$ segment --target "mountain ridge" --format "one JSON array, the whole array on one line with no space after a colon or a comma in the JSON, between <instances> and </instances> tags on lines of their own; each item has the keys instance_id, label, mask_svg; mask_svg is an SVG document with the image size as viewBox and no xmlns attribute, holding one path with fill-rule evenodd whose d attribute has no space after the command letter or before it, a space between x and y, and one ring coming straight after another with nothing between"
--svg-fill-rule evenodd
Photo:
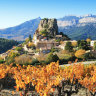
<instances>
[{"instance_id":1,"label":"mountain ridge","mask_svg":"<svg viewBox=\"0 0 96 96\"><path fill-rule=\"evenodd\" d=\"M39 16L38 18L30 20L31 21L27 21L21 24L14 27L11 27L3 29L0 30L0 37L10 39L19 40L23 40L29 36L29 34L33 34L31 35L35 34L32 32L36 30L41 19ZM33 27L33 25L34 25L34 26Z\"/></svg>"},{"instance_id":2,"label":"mountain ridge","mask_svg":"<svg viewBox=\"0 0 96 96\"><path fill-rule=\"evenodd\" d=\"M88 14L89 15L77 16L65 16L61 18L58 18L57 21L59 32L61 31L65 33L70 37L72 38L70 39L76 39L78 37L77 34L81 34L83 30L87 35L87 36L90 35L94 34L92 33L93 34L89 34L90 32L91 31L87 29L86 25L88 25L88 27L92 27L94 29L94 33L95 33L95 29L96 23L95 25L96 21L96 15ZM12 27L11 27L4 29L0 29L0 37L4 38L17 40L20 41L25 40L25 37L26 39L29 35L30 33L33 37L33 35L35 32L37 28L39 23L40 23L41 18L39 16L38 18L27 21L19 25ZM93 40L96 36L96 34L94 38L94 36L91 36ZM83 34L79 37L81 37L80 40L83 36L84 37ZM77 31L77 29L80 30L82 29L82 31ZM88 38L85 36L86 38L82 38L84 39ZM93 27L91 26L94 25ZM83 28L84 27L86 28ZM71 33L73 34L70 34Z\"/></svg>"}]
</instances>

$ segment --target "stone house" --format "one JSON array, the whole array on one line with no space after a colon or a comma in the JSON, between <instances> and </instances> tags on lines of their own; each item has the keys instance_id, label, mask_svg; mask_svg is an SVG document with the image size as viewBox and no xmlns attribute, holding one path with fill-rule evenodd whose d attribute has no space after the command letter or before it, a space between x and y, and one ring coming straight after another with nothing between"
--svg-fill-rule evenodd
<instances>
[{"instance_id":1,"label":"stone house","mask_svg":"<svg viewBox=\"0 0 96 96\"><path fill-rule=\"evenodd\" d=\"M67 40L69 41L65 41L60 45L59 46L60 49L65 50L65 47L67 42L72 42L70 43L74 42L78 42L75 40Z\"/></svg>"},{"instance_id":2,"label":"stone house","mask_svg":"<svg viewBox=\"0 0 96 96\"><path fill-rule=\"evenodd\" d=\"M95 42L96 42L96 40L92 40L90 43L90 46L93 47Z\"/></svg>"},{"instance_id":3,"label":"stone house","mask_svg":"<svg viewBox=\"0 0 96 96\"><path fill-rule=\"evenodd\" d=\"M65 50L66 43L64 43L60 45L59 46L60 49Z\"/></svg>"},{"instance_id":4,"label":"stone house","mask_svg":"<svg viewBox=\"0 0 96 96\"><path fill-rule=\"evenodd\" d=\"M56 35L55 37L56 41L58 39L62 40L62 35Z\"/></svg>"},{"instance_id":5,"label":"stone house","mask_svg":"<svg viewBox=\"0 0 96 96\"><path fill-rule=\"evenodd\" d=\"M8 53L2 53L1 55L0 53L0 57L4 59L4 61L5 61L8 55Z\"/></svg>"},{"instance_id":6,"label":"stone house","mask_svg":"<svg viewBox=\"0 0 96 96\"><path fill-rule=\"evenodd\" d=\"M25 50L23 51L26 51L31 54L33 54L34 53L32 49L28 48L27 45L24 45L23 49Z\"/></svg>"},{"instance_id":7,"label":"stone house","mask_svg":"<svg viewBox=\"0 0 96 96\"><path fill-rule=\"evenodd\" d=\"M40 41L37 34L35 33L33 37L33 40L32 40L35 45L38 45L36 44Z\"/></svg>"},{"instance_id":8,"label":"stone house","mask_svg":"<svg viewBox=\"0 0 96 96\"><path fill-rule=\"evenodd\" d=\"M57 42L51 41L45 40L47 41L42 41L38 42L36 47L38 50L39 48L41 52L45 53L49 53L53 47L59 46L59 43Z\"/></svg>"}]
</instances>

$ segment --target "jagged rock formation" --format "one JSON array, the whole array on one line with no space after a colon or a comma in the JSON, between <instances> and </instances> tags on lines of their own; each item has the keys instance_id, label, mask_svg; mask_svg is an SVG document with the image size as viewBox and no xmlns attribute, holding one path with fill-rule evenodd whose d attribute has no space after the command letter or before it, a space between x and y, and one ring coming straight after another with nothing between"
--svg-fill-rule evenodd
<instances>
[{"instance_id":1,"label":"jagged rock formation","mask_svg":"<svg viewBox=\"0 0 96 96\"><path fill-rule=\"evenodd\" d=\"M49 19L45 18L41 20L39 24L37 29L34 34L33 39L34 44L37 45L37 42L45 40L51 40L49 39L55 38L58 33L58 29L57 20L55 19Z\"/></svg>"},{"instance_id":2,"label":"jagged rock formation","mask_svg":"<svg viewBox=\"0 0 96 96\"><path fill-rule=\"evenodd\" d=\"M37 29L39 32L40 34L40 32L46 30L44 31L48 32L48 35L52 36L56 36L54 35L58 34L58 30L57 21L56 19L50 19L44 18L46 19L42 19L39 24L38 29Z\"/></svg>"}]
</instances>

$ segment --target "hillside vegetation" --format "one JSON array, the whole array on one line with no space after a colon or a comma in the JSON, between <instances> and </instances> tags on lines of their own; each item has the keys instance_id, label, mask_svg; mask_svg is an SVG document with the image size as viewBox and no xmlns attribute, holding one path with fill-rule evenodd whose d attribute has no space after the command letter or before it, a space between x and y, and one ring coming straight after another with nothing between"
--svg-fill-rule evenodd
<instances>
[{"instance_id":1,"label":"hillside vegetation","mask_svg":"<svg viewBox=\"0 0 96 96\"><path fill-rule=\"evenodd\" d=\"M71 39L76 40L80 40L84 39L85 40L89 37L93 39L94 41L96 38L96 34L95 36L96 32L96 27L94 23L94 25L92 24L88 24L90 25L76 27L76 26L71 27L67 29L61 29L59 30L64 32L64 34L67 34Z\"/></svg>"},{"instance_id":2,"label":"hillside vegetation","mask_svg":"<svg viewBox=\"0 0 96 96\"><path fill-rule=\"evenodd\" d=\"M18 42L13 40L3 39L5 38L0 38L0 53L2 53L10 49L14 46L18 44Z\"/></svg>"}]
</instances>

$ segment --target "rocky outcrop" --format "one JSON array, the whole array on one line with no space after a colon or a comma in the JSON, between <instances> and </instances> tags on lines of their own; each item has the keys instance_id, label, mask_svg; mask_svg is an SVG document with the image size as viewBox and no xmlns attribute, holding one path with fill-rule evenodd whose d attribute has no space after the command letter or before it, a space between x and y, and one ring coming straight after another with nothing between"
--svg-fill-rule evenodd
<instances>
[{"instance_id":1,"label":"rocky outcrop","mask_svg":"<svg viewBox=\"0 0 96 96\"><path fill-rule=\"evenodd\" d=\"M83 18L79 20L79 23L96 23L96 18L92 17L85 17L87 18Z\"/></svg>"},{"instance_id":2,"label":"rocky outcrop","mask_svg":"<svg viewBox=\"0 0 96 96\"><path fill-rule=\"evenodd\" d=\"M40 32L44 30L46 30L47 33L48 31L48 35L55 36L58 32L57 20L55 19L50 19L44 18L46 19L42 19L40 22L37 30Z\"/></svg>"},{"instance_id":3,"label":"rocky outcrop","mask_svg":"<svg viewBox=\"0 0 96 96\"><path fill-rule=\"evenodd\" d=\"M63 27L64 28L75 26L84 26L90 23L96 23L96 15L88 14L87 15L81 16L66 16L62 18L58 19L57 24L58 22L58 27L61 28Z\"/></svg>"},{"instance_id":4,"label":"rocky outcrop","mask_svg":"<svg viewBox=\"0 0 96 96\"><path fill-rule=\"evenodd\" d=\"M58 20L57 23L59 27L63 27L76 25L77 23L75 19L72 20L68 21L66 21Z\"/></svg>"}]
</instances>

